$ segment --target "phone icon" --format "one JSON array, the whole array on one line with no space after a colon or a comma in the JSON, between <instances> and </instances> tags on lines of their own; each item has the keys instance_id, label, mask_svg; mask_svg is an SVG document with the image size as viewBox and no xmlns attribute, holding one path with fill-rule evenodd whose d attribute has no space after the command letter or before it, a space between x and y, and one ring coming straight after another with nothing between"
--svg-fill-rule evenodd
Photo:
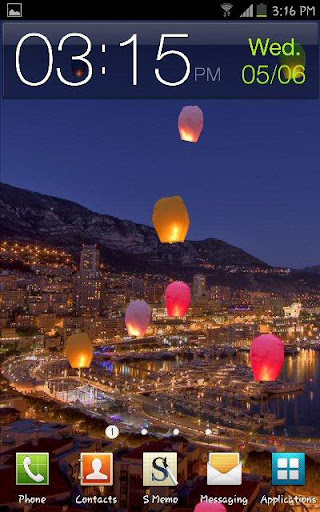
<instances>
[{"instance_id":1,"label":"phone icon","mask_svg":"<svg viewBox=\"0 0 320 512\"><path fill-rule=\"evenodd\" d=\"M36 475L31 471L30 467L32 463L32 461L30 457L28 456L24 458L23 464L25 471L29 477L37 483L39 483L43 481L44 480L44 476L39 473Z\"/></svg>"},{"instance_id":2,"label":"phone icon","mask_svg":"<svg viewBox=\"0 0 320 512\"><path fill-rule=\"evenodd\" d=\"M16 485L49 485L49 453L16 453Z\"/></svg>"}]
</instances>

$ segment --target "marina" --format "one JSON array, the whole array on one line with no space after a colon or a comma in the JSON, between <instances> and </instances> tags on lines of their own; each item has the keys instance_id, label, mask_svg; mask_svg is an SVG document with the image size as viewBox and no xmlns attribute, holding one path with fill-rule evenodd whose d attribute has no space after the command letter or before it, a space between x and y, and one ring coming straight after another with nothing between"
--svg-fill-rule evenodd
<instances>
[{"instance_id":1,"label":"marina","mask_svg":"<svg viewBox=\"0 0 320 512\"><path fill-rule=\"evenodd\" d=\"M281 376L274 382L254 382L248 353L243 351L221 351L219 356L212 350L210 355L200 351L173 353L167 350L157 352L157 358L147 359L144 350L142 358L137 358L135 352L124 360L112 357L97 356L90 369L83 369L79 376L77 371L70 371L65 360L58 356L51 358L43 357L39 362L30 357L20 369L8 367L7 376L17 382L16 386L26 388L26 392L45 393L61 403L65 403L104 418L116 412L126 428L135 430L147 422L159 429L162 417L174 425L189 428L195 434L209 428L220 435L224 434L241 436L252 435L268 435L318 438L320 434L319 421L319 396L317 392L320 382L320 355L318 351L303 349L294 354L287 355Z\"/></svg>"},{"instance_id":2,"label":"marina","mask_svg":"<svg viewBox=\"0 0 320 512\"><path fill-rule=\"evenodd\" d=\"M152 392L152 396L156 397L164 411L169 411L167 404L180 414L189 412L193 417L222 427L231 425L244 431L249 425L252 430L272 433L283 436L289 435L299 437L303 431L312 438L320 436L320 399L317 391L320 384L320 351L309 349L302 349L292 354L287 354L282 375L276 383L257 383L252 380L252 375L249 365L249 353L240 351L235 355L227 355L213 360L195 355L192 359L187 355L182 357L178 355L170 359L116 362L106 361L102 366L112 374L121 375L129 387L131 379L143 378L143 392L146 394L156 386L157 390ZM160 394L163 388L167 394Z\"/></svg>"}]
</instances>

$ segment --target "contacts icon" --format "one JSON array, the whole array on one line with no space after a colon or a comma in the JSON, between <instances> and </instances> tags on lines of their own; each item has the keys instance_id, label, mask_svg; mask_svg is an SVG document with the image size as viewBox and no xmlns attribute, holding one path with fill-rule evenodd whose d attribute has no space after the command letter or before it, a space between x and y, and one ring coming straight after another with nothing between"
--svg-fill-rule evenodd
<instances>
[{"instance_id":1,"label":"contacts icon","mask_svg":"<svg viewBox=\"0 0 320 512\"><path fill-rule=\"evenodd\" d=\"M104 486L108 486L113 485L113 453L101 453L91 452L89 453L81 453L80 464L80 475L81 485L86 486L91 485Z\"/></svg>"}]
</instances>

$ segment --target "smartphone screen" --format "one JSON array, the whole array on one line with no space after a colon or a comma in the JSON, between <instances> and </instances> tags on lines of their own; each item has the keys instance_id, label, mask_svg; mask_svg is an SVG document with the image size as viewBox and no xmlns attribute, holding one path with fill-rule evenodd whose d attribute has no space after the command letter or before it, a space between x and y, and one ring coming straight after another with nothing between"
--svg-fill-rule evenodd
<instances>
[{"instance_id":1,"label":"smartphone screen","mask_svg":"<svg viewBox=\"0 0 320 512\"><path fill-rule=\"evenodd\" d=\"M178 13L162 8L160 16L133 6L112 9L104 5L50 5L27 1L1 4L0 109L1 135L0 320L0 510L146 512L233 512L289 510L320 511L320 277L319 196L320 180L319 85L319 4L232 1L208 6L186 6Z\"/></svg>"}]
</instances>

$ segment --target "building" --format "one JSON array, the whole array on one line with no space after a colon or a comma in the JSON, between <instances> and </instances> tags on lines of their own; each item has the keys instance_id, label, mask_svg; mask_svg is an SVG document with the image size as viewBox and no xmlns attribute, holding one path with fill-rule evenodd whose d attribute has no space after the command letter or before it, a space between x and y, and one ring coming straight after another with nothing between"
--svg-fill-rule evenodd
<instances>
[{"instance_id":1,"label":"building","mask_svg":"<svg viewBox=\"0 0 320 512\"><path fill-rule=\"evenodd\" d=\"M9 324L9 320L10 316L8 311L1 310L3 311L0 311L0 329L5 327Z\"/></svg>"},{"instance_id":2,"label":"building","mask_svg":"<svg viewBox=\"0 0 320 512\"><path fill-rule=\"evenodd\" d=\"M100 252L98 248L94 245L89 245L87 246L83 246L80 257L80 271L84 270L97 271L99 270L100 266Z\"/></svg>"},{"instance_id":3,"label":"building","mask_svg":"<svg viewBox=\"0 0 320 512\"><path fill-rule=\"evenodd\" d=\"M125 309L129 302L129 294L128 290L120 288L113 288L106 291L103 295L103 309L105 310L109 309L114 311L125 310Z\"/></svg>"},{"instance_id":4,"label":"building","mask_svg":"<svg viewBox=\"0 0 320 512\"><path fill-rule=\"evenodd\" d=\"M214 299L218 301L226 303L230 303L231 301L231 291L230 287L218 285L212 285L210 289L210 298Z\"/></svg>"},{"instance_id":5,"label":"building","mask_svg":"<svg viewBox=\"0 0 320 512\"><path fill-rule=\"evenodd\" d=\"M9 424L14 422L15 421L20 420L21 416L21 415L20 411L15 408L11 407L1 407L0 410L0 426Z\"/></svg>"},{"instance_id":6,"label":"building","mask_svg":"<svg viewBox=\"0 0 320 512\"><path fill-rule=\"evenodd\" d=\"M22 395L14 393L14 392L10 387L10 391L0 394L1 397L0 408L6 408L18 410L20 414L20 419L24 418L26 412L28 407L25 399Z\"/></svg>"},{"instance_id":7,"label":"building","mask_svg":"<svg viewBox=\"0 0 320 512\"><path fill-rule=\"evenodd\" d=\"M44 341L44 348L48 350L61 350L63 347L63 341L61 336L59 335L48 335L50 336L45 336Z\"/></svg>"},{"instance_id":8,"label":"building","mask_svg":"<svg viewBox=\"0 0 320 512\"><path fill-rule=\"evenodd\" d=\"M148 280L145 284L145 295L141 298L145 298L149 304L160 304L164 302L165 289L166 285L164 283L152 282L148 282Z\"/></svg>"},{"instance_id":9,"label":"building","mask_svg":"<svg viewBox=\"0 0 320 512\"><path fill-rule=\"evenodd\" d=\"M228 326L221 326L219 327L214 327L207 330L206 335L207 333L207 338L210 343L210 344L214 344L214 346L225 345L228 343Z\"/></svg>"},{"instance_id":10,"label":"building","mask_svg":"<svg viewBox=\"0 0 320 512\"><path fill-rule=\"evenodd\" d=\"M22 328L24 329L32 327L35 325L35 319L34 315L28 314L16 314L15 319L15 324L17 328Z\"/></svg>"},{"instance_id":11,"label":"building","mask_svg":"<svg viewBox=\"0 0 320 512\"><path fill-rule=\"evenodd\" d=\"M80 327L81 331L86 332L91 340L110 340L117 336L122 336L126 333L124 318L120 316L112 315L110 312L106 317L102 316L89 317L85 315L81 317Z\"/></svg>"},{"instance_id":12,"label":"building","mask_svg":"<svg viewBox=\"0 0 320 512\"><path fill-rule=\"evenodd\" d=\"M293 303L291 306L283 307L285 318L299 318L301 312L302 306L302 304L300 303Z\"/></svg>"},{"instance_id":13,"label":"building","mask_svg":"<svg viewBox=\"0 0 320 512\"><path fill-rule=\"evenodd\" d=\"M259 325L256 323L244 323L240 324L234 324L228 326L228 335L227 333L228 344L234 347L238 347L247 346L259 333Z\"/></svg>"},{"instance_id":14,"label":"building","mask_svg":"<svg viewBox=\"0 0 320 512\"><path fill-rule=\"evenodd\" d=\"M197 299L199 297L200 297L205 294L206 290L206 279L205 275L201 274L195 274L193 278L193 297Z\"/></svg>"},{"instance_id":15,"label":"building","mask_svg":"<svg viewBox=\"0 0 320 512\"><path fill-rule=\"evenodd\" d=\"M1 328L1 339L4 340L10 340L12 339L17 340L19 339L17 335L16 328L12 327Z\"/></svg>"},{"instance_id":16,"label":"building","mask_svg":"<svg viewBox=\"0 0 320 512\"><path fill-rule=\"evenodd\" d=\"M29 442L37 441L43 438L51 438L60 435L71 435L72 431L72 426L58 423L53 423L42 422L32 419L20 419L4 425L1 430L0 447L0 454L7 449L8 444L17 447L24 443Z\"/></svg>"},{"instance_id":17,"label":"building","mask_svg":"<svg viewBox=\"0 0 320 512\"><path fill-rule=\"evenodd\" d=\"M78 313L90 313L97 314L100 312L101 302L102 276L100 270L100 250L95 246L84 246L81 252L80 261L80 269L75 278L75 308Z\"/></svg>"},{"instance_id":18,"label":"building","mask_svg":"<svg viewBox=\"0 0 320 512\"><path fill-rule=\"evenodd\" d=\"M138 299L142 299L144 298L145 288L145 281L142 279L135 276L133 276L132 281L132 289L134 298Z\"/></svg>"},{"instance_id":19,"label":"building","mask_svg":"<svg viewBox=\"0 0 320 512\"><path fill-rule=\"evenodd\" d=\"M46 332L50 331L55 325L57 320L56 319L56 315L52 313L43 313L36 316L36 324L39 330Z\"/></svg>"},{"instance_id":20,"label":"building","mask_svg":"<svg viewBox=\"0 0 320 512\"><path fill-rule=\"evenodd\" d=\"M18 289L14 290L5 289L0 292L0 303L3 309L8 310L13 310L19 307L20 307L24 306L25 302L25 291L23 290Z\"/></svg>"}]
</instances>

